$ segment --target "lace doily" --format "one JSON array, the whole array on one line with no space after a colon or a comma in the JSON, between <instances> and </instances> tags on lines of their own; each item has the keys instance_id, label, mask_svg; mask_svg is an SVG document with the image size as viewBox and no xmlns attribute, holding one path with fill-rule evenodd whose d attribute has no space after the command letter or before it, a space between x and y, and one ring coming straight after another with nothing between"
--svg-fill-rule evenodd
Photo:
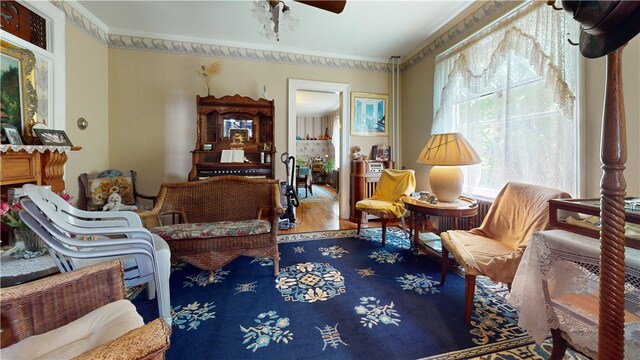
<instances>
[{"instance_id":1,"label":"lace doily","mask_svg":"<svg viewBox=\"0 0 640 360\"><path fill-rule=\"evenodd\" d=\"M47 151L54 152L58 152L65 153L67 156L70 152L72 147L66 146L55 146L33 145L0 145L0 152L5 153L10 150L15 152L23 150L29 153L36 152L43 153Z\"/></svg>"},{"instance_id":2,"label":"lace doily","mask_svg":"<svg viewBox=\"0 0 640 360\"><path fill-rule=\"evenodd\" d=\"M599 269L600 240L560 230L551 230L534 234L524 254L514 279L508 301L520 310L519 326L527 330L534 340L539 344L543 342L551 328L557 328L565 332L573 345L591 352L597 352L598 346ZM625 248L625 312L640 317L640 249ZM625 323L625 358L635 358L640 350L640 321Z\"/></svg>"}]
</instances>

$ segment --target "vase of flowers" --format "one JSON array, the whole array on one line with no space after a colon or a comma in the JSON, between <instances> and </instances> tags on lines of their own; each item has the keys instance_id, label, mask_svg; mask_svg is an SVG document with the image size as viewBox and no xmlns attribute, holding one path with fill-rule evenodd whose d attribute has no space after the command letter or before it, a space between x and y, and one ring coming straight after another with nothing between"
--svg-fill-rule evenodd
<instances>
[{"instance_id":1,"label":"vase of flowers","mask_svg":"<svg viewBox=\"0 0 640 360\"><path fill-rule=\"evenodd\" d=\"M19 203L12 205L5 201L0 203L0 225L4 234L12 234L13 236L13 231L17 229L20 230L25 230L29 229L27 225L19 218L19 213L22 209L22 207ZM13 238L8 239L3 235L3 247L8 245L11 246ZM6 242L5 240L10 240Z\"/></svg>"},{"instance_id":2,"label":"vase of flowers","mask_svg":"<svg viewBox=\"0 0 640 360\"><path fill-rule=\"evenodd\" d=\"M34 253L41 252L45 249L45 245L43 241L33 230L29 229L24 230L22 229L14 229L14 234L15 238L18 242L22 241L25 250Z\"/></svg>"},{"instance_id":3,"label":"vase of flowers","mask_svg":"<svg viewBox=\"0 0 640 360\"><path fill-rule=\"evenodd\" d=\"M41 238L25 224L19 216L19 212L22 211L22 205L18 203L11 205L7 202L2 202L0 205L0 217L3 230L11 230L13 233L13 238L16 243L22 242L23 246L21 248L31 253L33 253L26 257L33 257L33 255L42 255L45 251L45 245ZM12 254L18 252L18 245L11 250ZM8 243L9 247L11 247L12 243ZM21 255L18 257L25 257Z\"/></svg>"},{"instance_id":4,"label":"vase of flowers","mask_svg":"<svg viewBox=\"0 0 640 360\"><path fill-rule=\"evenodd\" d=\"M20 203L11 204L5 200L0 203L0 224L3 234L7 234L12 233L14 242L9 241L5 242L6 235L2 237L2 245L3 249L12 248L10 252L11 256L15 258L32 258L46 253L46 247L44 241L23 222L19 215L23 208ZM71 203L72 197L66 193L61 195L64 200ZM16 246L21 242L24 246Z\"/></svg>"}]
</instances>

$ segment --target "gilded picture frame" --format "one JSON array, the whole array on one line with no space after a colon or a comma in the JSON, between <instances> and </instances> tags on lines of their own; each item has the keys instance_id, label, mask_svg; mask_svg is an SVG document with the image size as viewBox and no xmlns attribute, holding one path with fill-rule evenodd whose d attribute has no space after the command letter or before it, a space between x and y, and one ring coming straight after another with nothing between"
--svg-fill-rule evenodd
<instances>
[{"instance_id":1,"label":"gilded picture frame","mask_svg":"<svg viewBox=\"0 0 640 360\"><path fill-rule=\"evenodd\" d=\"M0 76L0 101L2 104L2 122L13 126L20 130L23 137L27 138L31 137L30 129L36 121L35 117L37 111L38 101L35 84L35 55L31 51L12 44L4 40L0 40L0 51L1 63Z\"/></svg>"},{"instance_id":2,"label":"gilded picture frame","mask_svg":"<svg viewBox=\"0 0 640 360\"><path fill-rule=\"evenodd\" d=\"M388 96L381 94L351 92L351 135L368 136L388 136L388 128L387 124L388 114Z\"/></svg>"}]
</instances>

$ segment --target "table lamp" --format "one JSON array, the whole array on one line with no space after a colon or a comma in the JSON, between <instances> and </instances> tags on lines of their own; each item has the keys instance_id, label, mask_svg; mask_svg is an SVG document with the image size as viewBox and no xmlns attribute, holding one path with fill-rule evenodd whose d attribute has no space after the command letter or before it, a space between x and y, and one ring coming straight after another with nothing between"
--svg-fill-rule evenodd
<instances>
[{"instance_id":1,"label":"table lamp","mask_svg":"<svg viewBox=\"0 0 640 360\"><path fill-rule=\"evenodd\" d=\"M432 135L419 156L417 162L422 164L433 165L429 175L429 181L432 193L437 197L438 201L449 202L453 202L457 200L462 192L464 177L462 170L457 165L470 165L480 163L480 157L463 136L459 133L444 133Z\"/></svg>"}]
</instances>

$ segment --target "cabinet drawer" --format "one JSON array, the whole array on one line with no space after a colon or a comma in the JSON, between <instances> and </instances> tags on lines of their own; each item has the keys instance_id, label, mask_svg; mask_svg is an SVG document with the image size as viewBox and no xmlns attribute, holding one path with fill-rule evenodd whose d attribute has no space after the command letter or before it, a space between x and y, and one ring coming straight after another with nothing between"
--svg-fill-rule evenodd
<instances>
[{"instance_id":1,"label":"cabinet drawer","mask_svg":"<svg viewBox=\"0 0 640 360\"><path fill-rule=\"evenodd\" d=\"M0 163L2 171L0 177L0 183L4 185L28 182L40 183L40 154L35 152L30 154L25 152L20 152L16 153L3 153L0 157Z\"/></svg>"}]
</instances>

